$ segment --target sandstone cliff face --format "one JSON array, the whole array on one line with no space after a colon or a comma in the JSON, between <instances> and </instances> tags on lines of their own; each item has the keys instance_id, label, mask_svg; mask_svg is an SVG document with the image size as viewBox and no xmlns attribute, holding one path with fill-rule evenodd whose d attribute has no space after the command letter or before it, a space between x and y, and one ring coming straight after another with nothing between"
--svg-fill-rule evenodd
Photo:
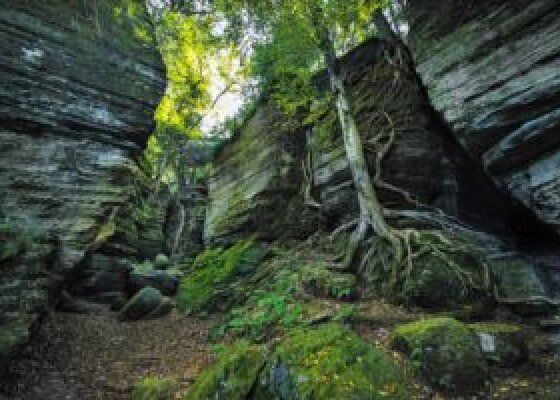
<instances>
[{"instance_id":1,"label":"sandstone cliff face","mask_svg":"<svg viewBox=\"0 0 560 400\"><path fill-rule=\"evenodd\" d=\"M304 237L315 230L320 220L331 230L357 217L358 206L344 150L334 104L329 104L322 116L314 125L294 129L287 117L270 105L261 106L232 142L226 146L215 162L216 169L210 182L205 235L207 242L255 233L263 239L276 239L280 233L288 237ZM495 191L490 181L472 167L460 147L449 138L447 130L438 123L413 71L406 68L395 68L388 57L394 57L393 50L387 43L374 40L363 45L341 60L341 67L348 83L371 172L377 171L375 149L392 139L393 143L381 163L381 181L410 194L409 200L398 190L379 185L381 199L388 208L417 208L418 204L440 208L450 215L485 228L504 231L510 230L511 208L507 200ZM311 179L313 184L309 193L321 206L319 210L304 205L304 191ZM474 198L469 193L474 189L481 195Z\"/></svg>"},{"instance_id":2,"label":"sandstone cliff face","mask_svg":"<svg viewBox=\"0 0 560 400\"><path fill-rule=\"evenodd\" d=\"M120 2L114 1L92 2L50 0L45 1L6 2L0 9L0 208L1 216L15 225L32 226L42 239L21 256L1 263L0 280L0 363L10 355L13 345L25 339L28 328L45 307L53 285L62 280L82 258L88 246L104 233L99 231L113 211L118 211L132 192L132 176L137 169L133 157L142 150L152 127L152 115L165 86L163 67L146 24L146 12L141 1Z\"/></svg>"},{"instance_id":3,"label":"sandstone cliff face","mask_svg":"<svg viewBox=\"0 0 560 400\"><path fill-rule=\"evenodd\" d=\"M560 233L560 4L554 0L546 0L505 2L493 1L486 2L466 1L458 5L439 0L421 1L410 1L409 14L411 28L409 38L409 45L416 62L418 72L427 88L432 104L450 126L456 138L476 162L480 164L501 188L507 191L535 213L542 222L552 225Z\"/></svg>"},{"instance_id":4,"label":"sandstone cliff face","mask_svg":"<svg viewBox=\"0 0 560 400\"><path fill-rule=\"evenodd\" d=\"M237 238L253 234L264 240L272 240L282 237L306 237L316 226L312 217L303 203L303 197L298 195L302 190L303 174L301 166L305 150L305 134L301 131L294 132L284 125L286 119L281 112L272 106L266 105L257 110L255 115L247 122L235 140L221 151L215 162L215 170L208 184L209 194L204 233L206 243L230 243Z\"/></svg>"}]
</instances>

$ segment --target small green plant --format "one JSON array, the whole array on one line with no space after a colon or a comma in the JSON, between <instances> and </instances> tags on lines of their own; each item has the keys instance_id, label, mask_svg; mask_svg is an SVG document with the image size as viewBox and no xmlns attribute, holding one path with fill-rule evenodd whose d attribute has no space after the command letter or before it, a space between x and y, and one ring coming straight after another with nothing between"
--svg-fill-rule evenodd
<instances>
[{"instance_id":1,"label":"small green plant","mask_svg":"<svg viewBox=\"0 0 560 400\"><path fill-rule=\"evenodd\" d=\"M134 385L131 400L167 400L171 399L178 388L178 384L173 378L145 377Z\"/></svg>"},{"instance_id":2,"label":"small green plant","mask_svg":"<svg viewBox=\"0 0 560 400\"><path fill-rule=\"evenodd\" d=\"M281 294L268 292L256 291L246 304L242 307L236 308L231 311L229 320L221 327L221 333L230 332L240 336L245 336L254 341L260 341L264 339L272 332L275 327L289 328L296 325L302 312L302 306L294 302L291 297Z\"/></svg>"}]
</instances>

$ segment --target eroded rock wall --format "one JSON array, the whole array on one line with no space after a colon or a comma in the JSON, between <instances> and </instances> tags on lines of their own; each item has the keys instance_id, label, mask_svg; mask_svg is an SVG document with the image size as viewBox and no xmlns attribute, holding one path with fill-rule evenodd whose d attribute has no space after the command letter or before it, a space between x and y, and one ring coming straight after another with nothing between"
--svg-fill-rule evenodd
<instances>
[{"instance_id":1,"label":"eroded rock wall","mask_svg":"<svg viewBox=\"0 0 560 400\"><path fill-rule=\"evenodd\" d=\"M153 127L153 113L165 86L163 65L150 33L144 1L104 1L94 2L49 0L7 1L0 9L0 173L0 210L3 217L15 225L32 226L41 239L19 257L1 262L0 275L0 363L10 355L14 345L25 340L29 327L46 307L53 286L64 279L81 259L88 248L102 234L101 229L113 211L121 208L133 192L133 175L138 170L133 158L141 152Z\"/></svg>"},{"instance_id":2,"label":"eroded rock wall","mask_svg":"<svg viewBox=\"0 0 560 400\"><path fill-rule=\"evenodd\" d=\"M534 212L541 221L553 226L560 233L560 2L553 0L521 0L513 2L493 1L486 2L464 1L459 4L439 0L411 1L408 9L410 24L409 46L417 65L417 70L427 88L432 104L450 126L457 140L477 163L482 166L497 184Z\"/></svg>"},{"instance_id":3,"label":"eroded rock wall","mask_svg":"<svg viewBox=\"0 0 560 400\"><path fill-rule=\"evenodd\" d=\"M294 128L294 122L269 104L264 104L249 120L230 144L226 145L215 162L215 171L209 185L209 201L206 223L206 240L210 241L255 233L264 239L276 239L282 234L290 238L304 237L321 225L331 230L357 217L358 204L346 158L334 104L328 104L321 116L313 125ZM461 148L451 139L446 128L439 123L413 70L404 64L397 68L398 58L393 47L384 41L373 40L356 49L341 60L341 70L350 89L351 98L365 146L366 156L372 175L379 169L376 163L376 150L390 142L389 149L380 164L380 179L389 185L378 185L382 202L390 209L430 208L436 207L461 220L489 230L507 232L511 230L511 208L508 200L497 192L488 178L471 164ZM304 194L307 187L313 201L322 205L318 210L304 204ZM317 80L318 87L327 87L324 76L318 75ZM479 196L470 196L475 189Z\"/></svg>"}]
</instances>

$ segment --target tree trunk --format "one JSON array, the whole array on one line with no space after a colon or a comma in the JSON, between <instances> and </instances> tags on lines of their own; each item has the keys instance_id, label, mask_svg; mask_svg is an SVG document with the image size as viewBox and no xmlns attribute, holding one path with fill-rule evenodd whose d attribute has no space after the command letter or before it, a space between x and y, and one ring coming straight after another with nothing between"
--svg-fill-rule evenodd
<instances>
[{"instance_id":1,"label":"tree trunk","mask_svg":"<svg viewBox=\"0 0 560 400\"><path fill-rule=\"evenodd\" d=\"M346 155L349 166L357 193L360 207L360 217L357 229L350 241L344 265L345 268L350 268L353 261L360 242L367 232L367 226L371 225L375 234L388 241L393 247L397 260L402 257L401 244L387 223L383 214L383 209L373 185L365 158L362 141L351 107L344 82L340 72L332 40L327 31L322 35L322 42L321 49L327 65L327 69L332 91L336 98L336 105L340 124L343 136Z\"/></svg>"}]
</instances>

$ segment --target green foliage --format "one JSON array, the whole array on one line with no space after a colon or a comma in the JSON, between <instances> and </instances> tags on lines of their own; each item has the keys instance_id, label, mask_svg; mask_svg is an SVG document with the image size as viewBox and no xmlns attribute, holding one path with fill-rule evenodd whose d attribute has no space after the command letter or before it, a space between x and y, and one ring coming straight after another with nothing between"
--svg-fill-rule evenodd
<instances>
[{"instance_id":1,"label":"green foliage","mask_svg":"<svg viewBox=\"0 0 560 400\"><path fill-rule=\"evenodd\" d=\"M250 240L238 242L233 246L225 250L221 248L206 249L203 253L197 256L193 263L192 272L182 279L177 300L179 309L184 312L199 312L206 308L219 305L212 304L216 299L217 292L223 289L236 278L249 274L257 268L264 254L262 250Z\"/></svg>"},{"instance_id":2,"label":"green foliage","mask_svg":"<svg viewBox=\"0 0 560 400\"><path fill-rule=\"evenodd\" d=\"M174 394L178 388L178 384L173 378L145 377L134 385L131 400L168 400L172 399Z\"/></svg>"},{"instance_id":3,"label":"green foliage","mask_svg":"<svg viewBox=\"0 0 560 400\"><path fill-rule=\"evenodd\" d=\"M255 391L255 398L328 399L411 399L410 387L406 383L405 378L399 368L388 355L365 342L352 332L339 324L331 323L313 329L305 328L293 330L277 347L262 373Z\"/></svg>"},{"instance_id":4,"label":"green foliage","mask_svg":"<svg viewBox=\"0 0 560 400\"><path fill-rule=\"evenodd\" d=\"M238 336L242 336L254 341L260 341L269 337L273 329L280 327L284 329L293 327L299 322L302 311L301 305L295 302L293 298L281 294L262 291L256 291L248 301L241 307L233 309L229 315L230 319L226 324L219 327L219 334L225 333L226 331L231 332Z\"/></svg>"},{"instance_id":5,"label":"green foliage","mask_svg":"<svg viewBox=\"0 0 560 400\"><path fill-rule=\"evenodd\" d=\"M363 41L373 33L371 22L373 11L388 4L385 0L370 1L362 0L330 0L319 2L312 0L293 0L278 2L272 0L248 3L237 0L222 0L216 3L217 9L234 18L235 12L249 15L248 31L257 32L255 49L251 62L251 72L260 82L262 91L267 94L291 117L300 111L309 112L311 103L320 96L312 76L325 66L323 58L325 54L324 43L326 39L342 54ZM306 122L316 117L318 115L310 115Z\"/></svg>"},{"instance_id":6,"label":"green foliage","mask_svg":"<svg viewBox=\"0 0 560 400\"><path fill-rule=\"evenodd\" d=\"M313 294L320 296L333 298L339 300L352 298L356 295L357 285L356 276L352 274L342 274L330 271L325 264L313 265L302 267L301 278L302 282L307 289Z\"/></svg>"},{"instance_id":7,"label":"green foliage","mask_svg":"<svg viewBox=\"0 0 560 400\"><path fill-rule=\"evenodd\" d=\"M246 399L254 385L258 375L265 362L266 353L263 347L252 345L244 341L239 341L230 346L222 347L219 352L219 358L217 362L199 376L187 395L184 400L203 400L207 399L228 400L242 400Z\"/></svg>"}]
</instances>

